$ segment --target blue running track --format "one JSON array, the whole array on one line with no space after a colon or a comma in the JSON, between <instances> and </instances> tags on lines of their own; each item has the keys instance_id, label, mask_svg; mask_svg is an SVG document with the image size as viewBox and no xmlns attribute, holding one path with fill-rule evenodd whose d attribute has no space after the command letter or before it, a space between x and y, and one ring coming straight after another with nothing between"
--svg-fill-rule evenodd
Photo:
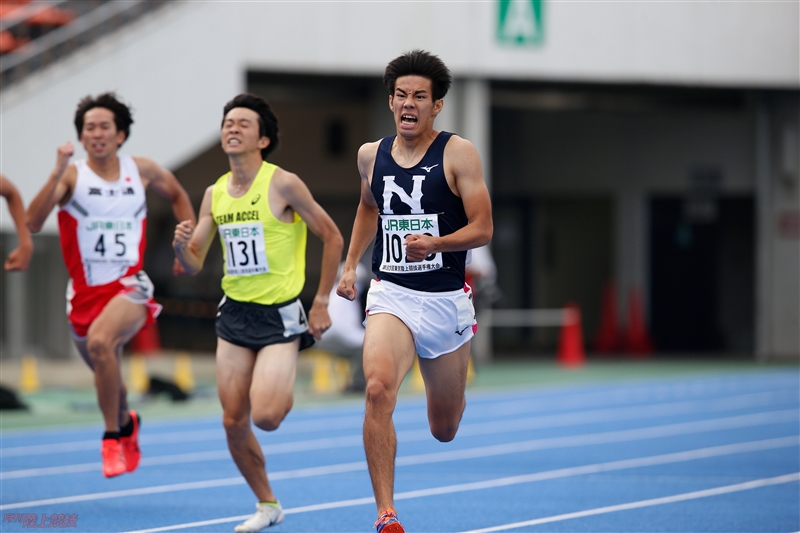
<instances>
[{"instance_id":1,"label":"blue running track","mask_svg":"<svg viewBox=\"0 0 800 533\"><path fill-rule=\"evenodd\" d=\"M621 532L795 532L800 529L800 387L797 368L709 375L496 391L468 391L468 404L457 438L449 444L438 443L428 432L424 400L418 396L402 398L394 415L397 432L396 503L400 519L408 532L568 531ZM0 511L2 532L27 531L46 525L59 530L92 532L233 531L233 526L254 512L254 498L229 456L219 416L188 420L143 422L141 442L144 457L138 472L108 480L100 475L98 427L3 431ZM297 407L278 430L270 434L256 431L267 458L272 485L287 513L285 521L268 532L369 532L376 515L361 442L362 404L335 404L324 407Z\"/></svg>"}]
</instances>

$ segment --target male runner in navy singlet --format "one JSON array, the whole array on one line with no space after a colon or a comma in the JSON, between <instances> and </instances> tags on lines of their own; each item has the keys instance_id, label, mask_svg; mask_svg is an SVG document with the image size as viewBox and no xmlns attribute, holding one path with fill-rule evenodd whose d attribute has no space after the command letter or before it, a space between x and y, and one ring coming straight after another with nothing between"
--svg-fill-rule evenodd
<instances>
[{"instance_id":1,"label":"male runner in navy singlet","mask_svg":"<svg viewBox=\"0 0 800 533\"><path fill-rule=\"evenodd\" d=\"M417 49L392 60L385 69L384 82L389 91L389 106L394 116L397 134L362 146L357 156L361 181L361 195L345 265L336 293L350 300L355 298L356 265L372 239L376 239L372 260L374 275L368 294L363 363L367 384L364 429L364 445L378 511L377 533L403 533L393 501L396 436L392 419L399 387L417 355L427 395L429 425L434 438L446 443L455 437L465 406L465 392L470 342L477 328L470 289L465 283L466 251L488 243L493 231L490 199L476 148L468 141L453 134L434 130L434 120L443 107L452 78L445 64L436 56Z\"/></svg>"}]
</instances>

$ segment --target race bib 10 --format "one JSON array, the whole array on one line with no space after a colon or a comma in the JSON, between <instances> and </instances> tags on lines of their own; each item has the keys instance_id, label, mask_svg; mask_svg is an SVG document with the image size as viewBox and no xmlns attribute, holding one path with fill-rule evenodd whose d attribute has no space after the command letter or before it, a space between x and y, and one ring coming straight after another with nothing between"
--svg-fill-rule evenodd
<instances>
[{"instance_id":1,"label":"race bib 10","mask_svg":"<svg viewBox=\"0 0 800 533\"><path fill-rule=\"evenodd\" d=\"M266 255L262 223L258 222L249 223L229 224L220 225L218 229L225 252L226 274L232 276L257 275L270 272Z\"/></svg>"},{"instance_id":2,"label":"race bib 10","mask_svg":"<svg viewBox=\"0 0 800 533\"><path fill-rule=\"evenodd\" d=\"M406 256L405 237L414 234L421 234L438 237L439 235L438 214L422 214L420 215L382 215L381 220L383 239L383 253L380 270L384 272L395 273L415 273L436 270L442 268L442 258L441 253L431 254L421 261L410 262Z\"/></svg>"}]
</instances>

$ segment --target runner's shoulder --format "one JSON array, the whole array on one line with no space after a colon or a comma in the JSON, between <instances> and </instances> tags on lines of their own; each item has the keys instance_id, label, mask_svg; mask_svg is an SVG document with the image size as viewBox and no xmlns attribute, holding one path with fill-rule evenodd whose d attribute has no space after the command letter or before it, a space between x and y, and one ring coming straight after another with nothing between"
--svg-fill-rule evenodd
<instances>
[{"instance_id":1,"label":"runner's shoulder","mask_svg":"<svg viewBox=\"0 0 800 533\"><path fill-rule=\"evenodd\" d=\"M362 175L366 176L369 172L374 164L381 141L380 140L372 142L365 143L358 149L358 167L362 174Z\"/></svg>"}]
</instances>

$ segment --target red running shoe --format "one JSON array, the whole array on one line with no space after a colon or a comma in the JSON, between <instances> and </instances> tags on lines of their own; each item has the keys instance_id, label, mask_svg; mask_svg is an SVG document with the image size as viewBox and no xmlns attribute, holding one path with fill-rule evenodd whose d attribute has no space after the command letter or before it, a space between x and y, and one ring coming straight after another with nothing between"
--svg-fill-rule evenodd
<instances>
[{"instance_id":1,"label":"red running shoe","mask_svg":"<svg viewBox=\"0 0 800 533\"><path fill-rule=\"evenodd\" d=\"M103 465L103 473L105 477L112 477L120 475L126 472L126 464L122 446L119 440L113 439L103 439L102 442L101 452Z\"/></svg>"},{"instance_id":2,"label":"red running shoe","mask_svg":"<svg viewBox=\"0 0 800 533\"><path fill-rule=\"evenodd\" d=\"M141 452L138 443L138 437L140 422L140 417L134 410L130 410L129 414L133 423L133 430L131 436L121 436L120 441L124 455L127 469L126 471L130 473L136 470L139 464L141 457Z\"/></svg>"},{"instance_id":3,"label":"red running shoe","mask_svg":"<svg viewBox=\"0 0 800 533\"><path fill-rule=\"evenodd\" d=\"M406 533L393 510L386 510L375 523L374 525L377 529L377 533Z\"/></svg>"}]
</instances>

